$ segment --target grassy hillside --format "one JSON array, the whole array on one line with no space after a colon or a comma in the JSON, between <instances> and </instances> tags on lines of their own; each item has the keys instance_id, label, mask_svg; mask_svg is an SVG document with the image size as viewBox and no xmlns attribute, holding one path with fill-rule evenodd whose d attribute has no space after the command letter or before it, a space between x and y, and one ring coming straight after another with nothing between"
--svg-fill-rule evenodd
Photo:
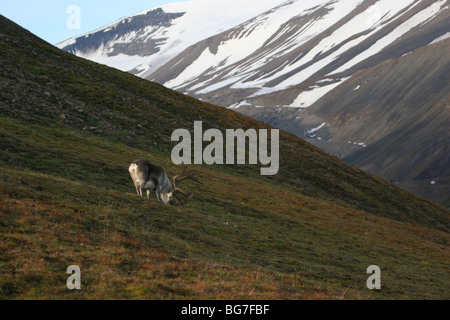
<instances>
[{"instance_id":1,"label":"grassy hillside","mask_svg":"<svg viewBox=\"0 0 450 320\"><path fill-rule=\"evenodd\" d=\"M292 135L280 133L280 171L276 177L259 176L259 166L194 166L204 185L183 184L196 195L186 206L174 207L136 197L127 169L130 162L141 157L163 166L170 177L182 170L170 161L171 133L176 128L192 129L194 120L202 120L205 128L267 128L264 124L225 109L209 105L125 73L71 56L51 46L0 16L0 190L0 297L7 299L40 298L72 299L105 298L171 299L189 298L264 299L314 299L449 298L449 216L446 210L414 196L382 180L343 163ZM80 266L82 273L82 290L73 292L66 289L66 268L73 264ZM366 268L374 263L382 269L382 291L371 291L366 288Z\"/></svg>"}]
</instances>

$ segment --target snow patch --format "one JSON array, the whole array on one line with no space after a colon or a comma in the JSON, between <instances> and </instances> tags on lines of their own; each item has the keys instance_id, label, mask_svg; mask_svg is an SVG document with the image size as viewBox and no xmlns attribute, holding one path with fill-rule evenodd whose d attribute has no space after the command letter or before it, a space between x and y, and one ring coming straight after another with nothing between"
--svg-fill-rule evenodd
<instances>
[{"instance_id":1,"label":"snow patch","mask_svg":"<svg viewBox=\"0 0 450 320\"><path fill-rule=\"evenodd\" d=\"M304 91L300 93L294 101L287 107L300 108L308 108L329 92L338 86L350 77L346 77L332 84L327 85L323 86L318 86L316 85L308 88L312 89L310 90Z\"/></svg>"},{"instance_id":2,"label":"snow patch","mask_svg":"<svg viewBox=\"0 0 450 320\"><path fill-rule=\"evenodd\" d=\"M147 61L146 57L136 55L132 56L124 54L119 54L114 56L108 57L104 54L105 50L103 46L97 51L86 54L79 52L74 52L78 56L102 64L106 64L112 67L123 71L128 72L135 69L141 70L145 69L147 65Z\"/></svg>"},{"instance_id":3,"label":"snow patch","mask_svg":"<svg viewBox=\"0 0 450 320\"><path fill-rule=\"evenodd\" d=\"M380 39L367 50L361 53L339 68L332 73L337 73L342 72L348 69L378 53L408 32L415 27L422 25L426 23L435 16L443 10L444 10L448 7L442 8L442 6L448 1L443 0L435 2L406 21L400 25L391 32L384 37Z\"/></svg>"},{"instance_id":4,"label":"snow patch","mask_svg":"<svg viewBox=\"0 0 450 320\"><path fill-rule=\"evenodd\" d=\"M319 130L323 128L326 124L325 122L323 123L319 126L315 128L311 129L306 132L306 134L310 134L314 133Z\"/></svg>"},{"instance_id":5,"label":"snow patch","mask_svg":"<svg viewBox=\"0 0 450 320\"><path fill-rule=\"evenodd\" d=\"M447 33L437 38L431 42L429 43L432 44L448 39L449 37L450 39L450 32L447 32Z\"/></svg>"},{"instance_id":6,"label":"snow patch","mask_svg":"<svg viewBox=\"0 0 450 320\"><path fill-rule=\"evenodd\" d=\"M351 144L360 146L364 148L368 147L367 146L365 143L361 142L356 142L348 141L348 144Z\"/></svg>"},{"instance_id":7,"label":"snow patch","mask_svg":"<svg viewBox=\"0 0 450 320\"><path fill-rule=\"evenodd\" d=\"M252 106L252 104L247 102L246 100L241 100L243 101L240 101L227 107L229 109L237 109L243 106Z\"/></svg>"}]
</instances>

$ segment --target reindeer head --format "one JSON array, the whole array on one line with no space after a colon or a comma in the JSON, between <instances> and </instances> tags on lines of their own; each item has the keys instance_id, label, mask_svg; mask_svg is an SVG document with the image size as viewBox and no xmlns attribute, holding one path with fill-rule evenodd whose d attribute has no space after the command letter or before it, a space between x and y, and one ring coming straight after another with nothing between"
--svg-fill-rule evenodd
<instances>
[{"instance_id":1,"label":"reindeer head","mask_svg":"<svg viewBox=\"0 0 450 320\"><path fill-rule=\"evenodd\" d=\"M172 204L174 196L174 192L172 191L171 191L167 193L161 193L160 195L161 201L165 204Z\"/></svg>"},{"instance_id":2,"label":"reindeer head","mask_svg":"<svg viewBox=\"0 0 450 320\"><path fill-rule=\"evenodd\" d=\"M194 173L188 170L187 166L186 166L181 174L179 174L173 177L173 185L174 191L170 192L166 195L172 205L182 205L194 197L189 193L184 191L178 187L178 183L184 180L190 179L198 183L203 184L197 178ZM182 195L186 198L180 199L177 195Z\"/></svg>"}]
</instances>

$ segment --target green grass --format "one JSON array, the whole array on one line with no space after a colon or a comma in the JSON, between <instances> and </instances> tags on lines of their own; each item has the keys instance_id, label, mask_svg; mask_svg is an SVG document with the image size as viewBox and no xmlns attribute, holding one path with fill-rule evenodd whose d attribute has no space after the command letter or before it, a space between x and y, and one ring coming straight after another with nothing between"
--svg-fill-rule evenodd
<instances>
[{"instance_id":1,"label":"green grass","mask_svg":"<svg viewBox=\"0 0 450 320\"><path fill-rule=\"evenodd\" d=\"M431 232L426 228L390 220L303 195L285 188L267 185L205 167L195 168L205 185L188 184L196 198L183 207L163 206L153 198L149 201L136 196L126 169L130 155L139 155L167 167L170 175L177 172L167 157L131 148L96 137L79 133L65 127L47 126L37 130L18 121L2 118L2 137L14 138L16 149L2 154L1 194L2 274L1 286L4 298L150 298L154 299L191 298L229 298L310 299L323 298L338 299L346 291L345 298L442 298L449 295L439 285L448 280L447 232ZM79 293L71 293L64 288L66 276L64 270L71 264L79 264L83 271L83 290ZM383 270L383 290L374 293L365 288L365 269L372 264L378 264Z\"/></svg>"},{"instance_id":2,"label":"green grass","mask_svg":"<svg viewBox=\"0 0 450 320\"><path fill-rule=\"evenodd\" d=\"M406 192L383 180L345 164L284 131L280 135L280 170L278 175L266 177L259 175L259 166L215 165L193 166L203 184L185 183L183 187L193 192L194 198L184 206L176 207L159 204L153 194L150 200L136 196L127 168L134 159L146 159L164 167L170 177L183 169L173 165L170 156L172 130L179 128L192 128L194 120L202 120L205 128L269 128L266 125L228 110L209 105L128 74L71 56L56 49L0 17L0 297L4 299L377 299L449 299L449 221L448 211ZM67 290L65 269L72 264L80 265L82 272L82 290L74 292ZM367 266L378 264L382 271L382 291L371 291L366 288Z\"/></svg>"}]
</instances>

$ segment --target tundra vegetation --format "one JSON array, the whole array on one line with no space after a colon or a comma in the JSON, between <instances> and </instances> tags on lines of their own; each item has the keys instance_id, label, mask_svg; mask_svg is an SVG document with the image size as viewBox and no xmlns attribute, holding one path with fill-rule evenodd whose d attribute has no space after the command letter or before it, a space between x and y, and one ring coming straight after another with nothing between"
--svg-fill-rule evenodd
<instances>
[{"instance_id":1,"label":"tundra vegetation","mask_svg":"<svg viewBox=\"0 0 450 320\"><path fill-rule=\"evenodd\" d=\"M4 299L90 299L97 298L140 299L449 299L449 214L445 209L408 193L385 181L348 165L293 136L280 130L280 167L277 175L261 176L259 165L194 165L201 184L185 182L196 197L183 206L169 206L137 196L127 169L134 159L146 159L163 167L171 178L183 169L171 163L170 152L174 145L170 138L174 128L191 128L193 121L203 121L204 129L215 128L272 129L266 125L226 109L210 105L125 73L78 58L56 49L0 15L0 210L0 297ZM381 268L381 290L368 290L366 268L375 264ZM81 290L68 290L66 269L72 265L79 266L81 271Z\"/></svg>"}]
</instances>

